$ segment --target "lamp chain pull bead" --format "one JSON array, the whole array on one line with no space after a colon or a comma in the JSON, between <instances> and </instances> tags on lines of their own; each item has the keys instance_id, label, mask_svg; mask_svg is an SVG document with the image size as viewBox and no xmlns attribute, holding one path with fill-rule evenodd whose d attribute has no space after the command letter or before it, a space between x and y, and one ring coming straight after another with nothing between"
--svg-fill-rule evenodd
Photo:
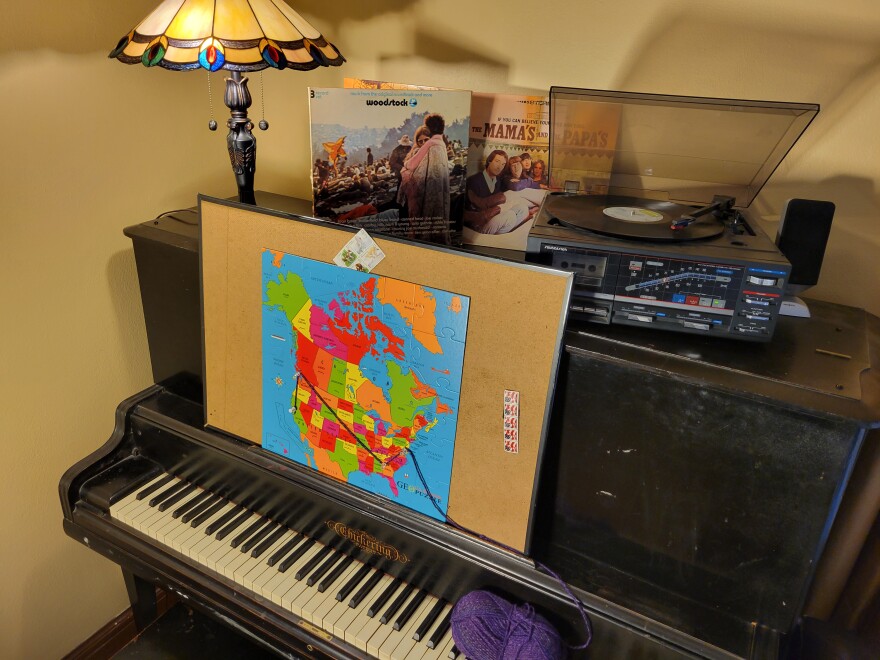
<instances>
[{"instance_id":1,"label":"lamp chain pull bead","mask_svg":"<svg viewBox=\"0 0 880 660\"><path fill-rule=\"evenodd\" d=\"M209 105L210 111L210 119L208 124L209 130L216 131L218 125L214 118L214 114L212 94L211 81L211 73L210 70L207 74L208 78Z\"/></svg>"},{"instance_id":2,"label":"lamp chain pull bead","mask_svg":"<svg viewBox=\"0 0 880 660\"><path fill-rule=\"evenodd\" d=\"M262 117L258 124L259 128L264 131L268 130L269 125L265 118L265 108L264 93L263 76L263 72L261 69L260 74L260 81L261 103L261 113Z\"/></svg>"}]
</instances>

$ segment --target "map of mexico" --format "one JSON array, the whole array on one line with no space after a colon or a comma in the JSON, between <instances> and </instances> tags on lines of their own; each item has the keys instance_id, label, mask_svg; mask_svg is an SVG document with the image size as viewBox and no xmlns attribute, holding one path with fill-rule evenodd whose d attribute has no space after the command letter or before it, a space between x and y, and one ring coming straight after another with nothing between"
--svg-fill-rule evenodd
<instances>
[{"instance_id":1,"label":"map of mexico","mask_svg":"<svg viewBox=\"0 0 880 660\"><path fill-rule=\"evenodd\" d=\"M468 297L269 250L262 251L262 293L263 447L318 471L438 519L442 519L417 473L407 449L416 456L435 503L444 513L447 509L455 439L469 306Z\"/></svg>"}]
</instances>

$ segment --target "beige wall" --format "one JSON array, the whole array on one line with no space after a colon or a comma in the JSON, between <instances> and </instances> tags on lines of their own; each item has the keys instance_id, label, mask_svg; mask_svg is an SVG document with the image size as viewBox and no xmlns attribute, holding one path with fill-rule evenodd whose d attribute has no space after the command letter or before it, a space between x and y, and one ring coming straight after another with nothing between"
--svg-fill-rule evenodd
<instances>
[{"instance_id":1,"label":"beige wall","mask_svg":"<svg viewBox=\"0 0 880 660\"><path fill-rule=\"evenodd\" d=\"M222 132L210 133L206 75L127 67L104 57L117 41L158 0L34 0L4 4L0 21L0 81L4 112L0 254L0 429L5 468L0 479L0 525L5 537L0 549L0 658L50 658L65 654L127 605L118 567L63 535L56 484L65 469L103 443L111 431L115 404L151 381L132 252L121 228L168 210L194 204L197 192L223 196L234 194ZM880 166L880 7L875 0L643 0L479 3L468 0L338 0L332 3L303 0L293 3L342 49L350 61L342 69L264 74L269 133L259 135L258 189L302 196L308 195L308 114L305 87L338 85L344 75L494 91L544 90L552 84L677 94L819 102L823 111L755 203L771 230L783 202L791 196L834 200L838 207L821 283L812 294L880 312L880 282L877 179ZM217 120L223 123L220 77L214 76ZM251 84L258 98L258 74Z\"/></svg>"}]
</instances>

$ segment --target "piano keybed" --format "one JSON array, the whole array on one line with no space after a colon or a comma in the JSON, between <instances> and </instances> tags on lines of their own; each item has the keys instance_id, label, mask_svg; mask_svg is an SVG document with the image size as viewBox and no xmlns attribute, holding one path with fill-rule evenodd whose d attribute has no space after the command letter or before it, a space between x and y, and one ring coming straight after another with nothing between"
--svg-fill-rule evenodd
<instances>
[{"instance_id":1,"label":"piano keybed","mask_svg":"<svg viewBox=\"0 0 880 660\"><path fill-rule=\"evenodd\" d=\"M153 539L165 549L198 563L201 567L235 582L241 589L269 600L303 621L379 660L425 660L465 658L455 647L449 626L452 604L385 572L371 560L364 562L304 532L297 531L201 487L166 472L111 505L108 513L112 519Z\"/></svg>"}]
</instances>

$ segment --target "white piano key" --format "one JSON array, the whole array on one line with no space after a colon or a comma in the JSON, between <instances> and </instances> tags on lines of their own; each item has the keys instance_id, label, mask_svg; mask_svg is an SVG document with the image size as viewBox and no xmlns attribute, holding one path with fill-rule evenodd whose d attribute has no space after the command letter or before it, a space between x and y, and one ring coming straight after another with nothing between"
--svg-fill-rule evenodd
<instances>
[{"instance_id":1,"label":"white piano key","mask_svg":"<svg viewBox=\"0 0 880 660\"><path fill-rule=\"evenodd\" d=\"M352 621L357 612L357 608L352 608L347 605L351 594L355 593L358 587L367 582L375 572L375 569L371 569L371 571L365 574L354 587L349 595L341 600L337 600L337 596L339 589L334 590L333 597L333 606L323 618L322 627L329 632L337 636L341 639L344 638L344 627L340 628L343 632L337 632L337 624L343 617L350 614ZM363 563L359 562L358 571L363 567Z\"/></svg>"},{"instance_id":2,"label":"white piano key","mask_svg":"<svg viewBox=\"0 0 880 660\"><path fill-rule=\"evenodd\" d=\"M247 553L241 552L240 547L233 548L235 554L226 556L223 558L217 561L217 572L221 573L230 579L233 579L233 573L240 565L246 562L249 557Z\"/></svg>"},{"instance_id":3,"label":"white piano key","mask_svg":"<svg viewBox=\"0 0 880 660\"><path fill-rule=\"evenodd\" d=\"M380 648L379 656L380 660L406 660L408 652L412 649L416 642L413 638L413 635L423 619L438 600L434 596L428 595L400 630L393 631Z\"/></svg>"},{"instance_id":4,"label":"white piano key","mask_svg":"<svg viewBox=\"0 0 880 660\"><path fill-rule=\"evenodd\" d=\"M262 581L260 580L268 571L270 576L278 570L273 566L269 566L267 563L268 558L287 543L296 533L288 529L282 536L257 558L258 562L247 575L243 578L242 585L246 588L259 594L263 583L269 578L267 577Z\"/></svg>"},{"instance_id":5,"label":"white piano key","mask_svg":"<svg viewBox=\"0 0 880 660\"><path fill-rule=\"evenodd\" d=\"M426 617L423 625L414 634L414 639L427 643L431 636L432 631L436 629L442 621L445 615L450 611L451 607L447 601L438 601L434 608ZM436 612L433 619L427 621L433 612ZM415 635L420 635L417 639Z\"/></svg>"},{"instance_id":6,"label":"white piano key","mask_svg":"<svg viewBox=\"0 0 880 660\"><path fill-rule=\"evenodd\" d=\"M241 585L249 589L253 583L253 578L248 584L246 581L247 576L255 569L269 568L266 564L266 555L263 554L258 557L253 557L251 551L243 553L247 558L247 561L237 567L233 572L232 579ZM280 543L277 539L270 548L270 550L280 547Z\"/></svg>"},{"instance_id":7,"label":"white piano key","mask_svg":"<svg viewBox=\"0 0 880 660\"><path fill-rule=\"evenodd\" d=\"M199 563L206 564L207 558L209 556L220 547L229 546L228 537L221 540L216 540L216 535L219 530L215 530L212 534L208 534L207 530L213 522L218 520L231 511L238 511L239 507L231 501L225 508L215 514L212 518L196 529L196 533L192 535L186 540L181 542L181 551Z\"/></svg>"},{"instance_id":8,"label":"white piano key","mask_svg":"<svg viewBox=\"0 0 880 660\"><path fill-rule=\"evenodd\" d=\"M452 604L446 603L443 609L422 639L416 642L406 660L423 660L434 659L434 654L445 645L446 638L451 636L449 627L434 649L428 647L428 642L432 637L437 628L442 624L444 619L452 608Z\"/></svg>"},{"instance_id":9,"label":"white piano key","mask_svg":"<svg viewBox=\"0 0 880 660\"><path fill-rule=\"evenodd\" d=\"M143 499L135 502L130 506L119 512L119 520L131 527L138 529L138 525L136 521L140 521L145 515L151 515L155 511L155 507L150 507L147 499Z\"/></svg>"},{"instance_id":10,"label":"white piano key","mask_svg":"<svg viewBox=\"0 0 880 660\"><path fill-rule=\"evenodd\" d=\"M234 580L236 573L243 565L248 563L251 558L248 553L242 552L239 547L235 548L235 549L238 554L229 562L224 564L223 573L227 578Z\"/></svg>"},{"instance_id":11,"label":"white piano key","mask_svg":"<svg viewBox=\"0 0 880 660\"><path fill-rule=\"evenodd\" d=\"M372 599L375 599L376 595L382 592L394 579L392 576L385 574L366 597L354 608L348 608L349 612L343 615L334 627L334 632L345 639L347 643L355 645L355 636L371 619L365 614L368 608Z\"/></svg>"},{"instance_id":12,"label":"white piano key","mask_svg":"<svg viewBox=\"0 0 880 660\"><path fill-rule=\"evenodd\" d=\"M233 550L239 554L238 548L232 548L231 543L235 536L261 517L257 514L251 513L236 529L222 539L218 539L218 542L224 544L229 550ZM227 557L228 553L222 553L218 550L214 555L208 557L207 562L208 567L222 574L222 568L217 567L217 562L225 557L230 560L234 557L232 556Z\"/></svg>"},{"instance_id":13,"label":"white piano key","mask_svg":"<svg viewBox=\"0 0 880 660\"><path fill-rule=\"evenodd\" d=\"M169 511L158 511L157 507L157 515L150 517L147 521L146 519L142 522L141 531L155 540L158 529L159 531L169 520L173 520Z\"/></svg>"},{"instance_id":14,"label":"white piano key","mask_svg":"<svg viewBox=\"0 0 880 660\"><path fill-rule=\"evenodd\" d=\"M447 660L452 649L455 645L450 629L441 641L437 648L434 649L432 653L427 653L423 656L423 660Z\"/></svg>"},{"instance_id":15,"label":"white piano key","mask_svg":"<svg viewBox=\"0 0 880 660\"><path fill-rule=\"evenodd\" d=\"M194 528L190 523L189 530L175 537L171 540L172 548L189 557L195 559L196 555L195 551L197 547L208 544L214 540L212 536L207 534L206 531L209 525L229 511L235 509L236 505L230 502L212 516L197 528Z\"/></svg>"},{"instance_id":16,"label":"white piano key","mask_svg":"<svg viewBox=\"0 0 880 660\"><path fill-rule=\"evenodd\" d=\"M443 645L445 636L449 634L450 627L446 621L446 618L451 615L451 611L454 606L450 603L446 603L446 605L424 638L423 641L428 645L435 635L440 626L445 624L446 629L442 637L432 646L437 649Z\"/></svg>"},{"instance_id":17,"label":"white piano key","mask_svg":"<svg viewBox=\"0 0 880 660\"><path fill-rule=\"evenodd\" d=\"M426 654L432 650L428 648L421 642L417 642L415 646L411 650L408 656L407 655L407 660L423 660Z\"/></svg>"},{"instance_id":18,"label":"white piano key","mask_svg":"<svg viewBox=\"0 0 880 660\"><path fill-rule=\"evenodd\" d=\"M218 570L218 561L226 560L226 563L233 558L238 556L238 550L231 547L226 538L211 546L214 551L205 556L204 565L215 572L222 573L222 565Z\"/></svg>"},{"instance_id":19,"label":"white piano key","mask_svg":"<svg viewBox=\"0 0 880 660\"><path fill-rule=\"evenodd\" d=\"M149 529L153 521L156 520L163 515L163 512L158 511L158 507L152 507L147 504L145 508L132 514L131 523L133 527L142 533L149 535Z\"/></svg>"},{"instance_id":20,"label":"white piano key","mask_svg":"<svg viewBox=\"0 0 880 660\"><path fill-rule=\"evenodd\" d=\"M341 604L335 599L335 594L347 580L351 578L356 571L360 568L361 563L356 560L351 560L351 565L323 592L326 596L323 601L315 606L311 616L311 620L313 624L329 632L332 628L335 618L331 619L330 613L334 610L335 606ZM336 619L341 614L341 610L337 610L335 615Z\"/></svg>"},{"instance_id":21,"label":"white piano key","mask_svg":"<svg viewBox=\"0 0 880 660\"><path fill-rule=\"evenodd\" d=\"M137 499L137 494L143 490L165 478L166 474L163 473L137 488L125 497L112 504L108 512L111 518L118 519L119 517L119 511L125 508L135 502L140 502Z\"/></svg>"},{"instance_id":22,"label":"white piano key","mask_svg":"<svg viewBox=\"0 0 880 660\"><path fill-rule=\"evenodd\" d=\"M142 504L144 504L142 500L138 500L135 498L128 501L123 505L116 507L117 508L111 507L110 514L116 520L130 526L131 511L132 512L140 508Z\"/></svg>"},{"instance_id":23,"label":"white piano key","mask_svg":"<svg viewBox=\"0 0 880 660\"><path fill-rule=\"evenodd\" d=\"M208 557L212 556L220 547L228 547L226 541L219 541L212 535L205 534L202 529L197 535L190 535L187 540L186 544L189 548L184 551L184 542L181 542L181 551L192 559L203 565L207 566Z\"/></svg>"},{"instance_id":24,"label":"white piano key","mask_svg":"<svg viewBox=\"0 0 880 660\"><path fill-rule=\"evenodd\" d=\"M353 637L353 644L362 651L367 651L367 644L369 640L379 627L383 625L380 620L381 611L376 613L373 617L368 617L363 626ZM385 607L387 607L407 585L400 583L397 588L386 603ZM391 579L383 585L383 590L395 580ZM383 591L375 591L372 600L374 600ZM369 609L371 603L367 602L367 609ZM391 629L390 624L387 628Z\"/></svg>"},{"instance_id":25,"label":"white piano key","mask_svg":"<svg viewBox=\"0 0 880 660\"><path fill-rule=\"evenodd\" d=\"M156 493L141 500L142 507L130 512L130 520L129 524L144 533L144 526L148 524L164 512L159 512L158 505L150 505L150 501L159 494ZM185 482L176 477L158 491L161 493L168 489L179 487Z\"/></svg>"},{"instance_id":26,"label":"white piano key","mask_svg":"<svg viewBox=\"0 0 880 660\"><path fill-rule=\"evenodd\" d=\"M256 593L262 594L266 597L271 598L271 596L265 594L265 587L272 581L277 579L276 584L288 573L279 572L279 565L283 558L272 565L266 567L269 569L254 580L253 589ZM306 538L296 532L292 532L297 539L297 543L290 548L285 553L285 557L295 551L301 544L306 542Z\"/></svg>"},{"instance_id":27,"label":"white piano key","mask_svg":"<svg viewBox=\"0 0 880 660\"><path fill-rule=\"evenodd\" d=\"M366 652L375 658L379 658L379 651L382 646L390 635L394 632L393 627L393 618L385 624L381 624L372 635L367 642ZM413 589L405 601L397 611L399 612L408 605L409 601L418 595L418 590Z\"/></svg>"},{"instance_id":28,"label":"white piano key","mask_svg":"<svg viewBox=\"0 0 880 660\"><path fill-rule=\"evenodd\" d=\"M273 553L278 551L286 543L296 535L294 531L287 529L276 541L257 557L251 557L256 561L247 574L242 576L242 586L246 587L252 591L259 593L259 588L253 588L265 571L269 569L276 570L274 566L270 566L266 563Z\"/></svg>"},{"instance_id":29,"label":"white piano key","mask_svg":"<svg viewBox=\"0 0 880 660\"><path fill-rule=\"evenodd\" d=\"M280 577L267 583L263 589L264 596L268 590L268 596L274 602L289 610L292 599L299 595L300 591L307 586L305 580L296 580L295 576L298 569L307 562L325 546L316 542L284 573L279 573Z\"/></svg>"},{"instance_id":30,"label":"white piano key","mask_svg":"<svg viewBox=\"0 0 880 660\"><path fill-rule=\"evenodd\" d=\"M180 519L173 516L173 507L165 510L166 515L163 519L158 521L151 531L151 536L164 545L168 545L166 538L168 534L185 526L188 523L183 523ZM178 504L182 504L198 496L203 489L196 489L189 497L185 498Z\"/></svg>"},{"instance_id":31,"label":"white piano key","mask_svg":"<svg viewBox=\"0 0 880 660\"><path fill-rule=\"evenodd\" d=\"M168 545L166 539L168 535L180 531L185 525L178 520L172 517L161 522L160 522L156 529L151 530L151 535L160 543L164 545Z\"/></svg>"},{"instance_id":32,"label":"white piano key","mask_svg":"<svg viewBox=\"0 0 880 660\"><path fill-rule=\"evenodd\" d=\"M290 611L294 614L310 622L312 621L312 615L314 608L327 596L326 592L319 593L317 589L317 582L311 586L307 585L305 589L301 590L298 596L290 599ZM304 576L302 581L307 582L308 576Z\"/></svg>"}]
</instances>

